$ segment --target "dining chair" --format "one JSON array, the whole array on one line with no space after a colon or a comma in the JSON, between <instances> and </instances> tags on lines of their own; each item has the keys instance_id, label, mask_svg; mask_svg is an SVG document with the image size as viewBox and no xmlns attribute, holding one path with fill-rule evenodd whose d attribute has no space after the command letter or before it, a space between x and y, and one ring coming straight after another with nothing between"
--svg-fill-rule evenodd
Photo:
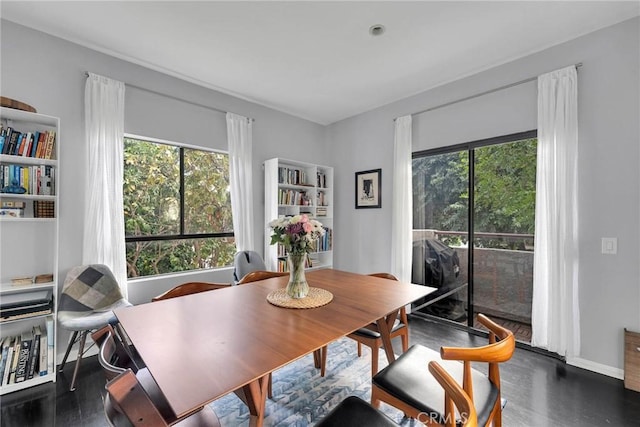
<instances>
[{"instance_id":1,"label":"dining chair","mask_svg":"<svg viewBox=\"0 0 640 427\"><path fill-rule=\"evenodd\" d=\"M445 420L444 399L443 391L431 375L427 374L424 368L430 361L436 361L446 369L454 378L462 383L464 390L471 399L477 412L478 424L482 426L492 425L500 427L502 423L502 413L503 403L501 397L499 364L508 361L515 351L515 339L512 332L494 322L482 314L478 314L477 321L489 330L489 341L487 345L473 348L459 347L441 347L439 353L421 345L414 345L406 352L372 378L371 404L378 408L381 401L402 410L407 417L420 420L421 414L430 414L429 418L435 422L443 424ZM483 362L488 364L488 374L472 367L472 362Z\"/></svg>"},{"instance_id":2,"label":"dining chair","mask_svg":"<svg viewBox=\"0 0 640 427\"><path fill-rule=\"evenodd\" d=\"M86 351L85 346L87 334L109 324L117 327L118 323L113 310L120 307L132 306L123 296L112 272L106 265L96 264L72 267L67 273L60 297L57 318L61 328L72 331L67 348L59 368L59 372L62 372L72 347L77 341L78 345L78 352L70 387L70 391L75 391L75 383L81 360Z\"/></svg>"},{"instance_id":3,"label":"dining chair","mask_svg":"<svg viewBox=\"0 0 640 427\"><path fill-rule=\"evenodd\" d=\"M264 260L256 251L238 251L234 257L234 283L236 284L249 272L261 270L267 270Z\"/></svg>"},{"instance_id":4,"label":"dining chair","mask_svg":"<svg viewBox=\"0 0 640 427\"><path fill-rule=\"evenodd\" d=\"M124 344L115 333L112 326L108 325L92 334L92 338L99 346L98 359L108 381L105 387L107 391L104 401L105 414L110 423L116 427L125 426L166 426L170 425L187 426L220 426L217 417L210 407L205 406L189 417L180 420L176 418L163 395L146 367L139 368L124 349Z\"/></svg>"},{"instance_id":5,"label":"dining chair","mask_svg":"<svg viewBox=\"0 0 640 427\"><path fill-rule=\"evenodd\" d=\"M232 285L228 284L215 283L203 282L187 282L172 288L157 296L152 298L152 302L193 294L208 291L226 288Z\"/></svg>"},{"instance_id":6,"label":"dining chair","mask_svg":"<svg viewBox=\"0 0 640 427\"><path fill-rule=\"evenodd\" d=\"M196 412L181 418L165 414L145 388L141 380L128 368L106 384L107 395L104 400L105 415L111 424L116 427L127 426L144 426L163 427L167 426L192 427L219 427L220 423L216 414L209 406L205 406ZM148 379L153 380L149 374Z\"/></svg>"},{"instance_id":7,"label":"dining chair","mask_svg":"<svg viewBox=\"0 0 640 427\"><path fill-rule=\"evenodd\" d=\"M357 342L358 348L358 358L362 353L362 344L366 345L371 348L371 353L372 357L371 366L372 378L378 371L379 349L383 347L382 338L376 323L372 323L364 327L359 329L347 336ZM397 319L395 321L390 333L391 339L399 336L401 339L403 352L407 351L409 347L409 334L407 313L405 307L402 307ZM397 279L394 275L387 273L372 273L371 276L397 281Z\"/></svg>"},{"instance_id":8,"label":"dining chair","mask_svg":"<svg viewBox=\"0 0 640 427\"><path fill-rule=\"evenodd\" d=\"M477 416L472 400L464 390L443 367L432 360L428 365L429 372L442 388L444 393L444 423L440 424L426 412L417 420L429 426L462 427L477 427ZM326 416L316 424L316 427L357 427L365 425L369 427L390 427L400 425L362 399L351 395L345 399ZM457 424L455 408L460 415L461 422Z\"/></svg>"},{"instance_id":9,"label":"dining chair","mask_svg":"<svg viewBox=\"0 0 640 427\"><path fill-rule=\"evenodd\" d=\"M133 349L126 349L126 345L115 332L114 328L110 324L92 333L91 337L98 347L98 360L105 374L107 381L112 380L127 369L131 369L133 372L137 372L143 364L132 357Z\"/></svg>"}]
</instances>

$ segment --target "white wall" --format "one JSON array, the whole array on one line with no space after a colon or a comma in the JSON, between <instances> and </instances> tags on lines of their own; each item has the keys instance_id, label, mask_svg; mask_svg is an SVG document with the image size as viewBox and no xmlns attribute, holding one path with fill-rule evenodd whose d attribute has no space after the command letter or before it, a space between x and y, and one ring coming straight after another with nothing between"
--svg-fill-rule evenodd
<instances>
[{"instance_id":1,"label":"white wall","mask_svg":"<svg viewBox=\"0 0 640 427\"><path fill-rule=\"evenodd\" d=\"M82 246L85 162L84 121L84 98L85 70L178 98L255 118L253 138L254 149L253 176L255 209L256 251L263 253L264 204L262 163L268 158L283 157L324 164L329 162L328 152L325 148L325 127L320 125L179 80L7 21L1 22L1 69L0 92L3 96L23 101L35 107L39 113L61 117L60 146L61 153L59 178L60 210L60 232L59 283L62 283L68 268L82 263ZM166 97L129 87L126 91L125 114L125 132L226 150L226 124L224 114ZM231 283L232 269L222 269L216 271L185 273L179 276L166 276L132 281L129 285L129 298L134 303L149 302L150 298L179 283L191 280L204 280ZM61 331L58 336L59 352L64 350L69 335Z\"/></svg>"},{"instance_id":2,"label":"white wall","mask_svg":"<svg viewBox=\"0 0 640 427\"><path fill-rule=\"evenodd\" d=\"M640 329L639 235L640 193L638 165L639 159L640 71L639 20L636 18L447 85L433 89L329 126L328 138L336 154L332 160L336 173L335 267L360 272L382 271L390 269L391 187L393 148L393 118L426 109L516 82L572 64L583 63L579 71L579 165L580 253L581 355L573 363L620 378L623 365L623 328ZM536 128L536 82L523 85L413 117L414 151L482 139ZM382 209L354 210L354 172L382 167ZM618 254L614 256L600 254L600 237L618 237Z\"/></svg>"}]
</instances>

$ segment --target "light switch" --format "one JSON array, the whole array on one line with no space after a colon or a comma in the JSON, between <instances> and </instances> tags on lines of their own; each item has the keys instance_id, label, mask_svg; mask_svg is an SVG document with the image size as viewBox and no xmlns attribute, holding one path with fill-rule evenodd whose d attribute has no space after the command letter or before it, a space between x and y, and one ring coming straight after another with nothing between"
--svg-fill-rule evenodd
<instances>
[{"instance_id":1,"label":"light switch","mask_svg":"<svg viewBox=\"0 0 640 427\"><path fill-rule=\"evenodd\" d=\"M613 255L617 254L617 238L602 238L601 240L602 250L602 254L609 254Z\"/></svg>"}]
</instances>

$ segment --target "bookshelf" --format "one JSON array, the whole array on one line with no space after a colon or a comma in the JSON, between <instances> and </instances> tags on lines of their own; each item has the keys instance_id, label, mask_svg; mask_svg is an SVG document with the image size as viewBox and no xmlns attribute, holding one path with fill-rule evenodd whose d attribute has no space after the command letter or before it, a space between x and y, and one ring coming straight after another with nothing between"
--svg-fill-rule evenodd
<instances>
[{"instance_id":1,"label":"bookshelf","mask_svg":"<svg viewBox=\"0 0 640 427\"><path fill-rule=\"evenodd\" d=\"M9 128L21 134L25 144L21 150L19 146L12 152L4 149L8 141L4 138L3 149L0 154L0 203L0 293L2 316L0 320L0 346L7 337L13 338L13 353L6 341L6 351L0 347L2 358L7 360L9 354L16 353L18 340L21 346L37 331L47 338L39 340L37 362L31 348L28 363L39 369L34 369L30 379L28 370L23 381L8 383L9 375L4 376L8 363L0 361L0 395L6 394L43 383L56 381L56 309L58 289L58 263L59 219L58 187L60 122L58 118L9 108L0 107L0 124L5 132ZM46 144L46 140L39 134L51 138L48 155L44 146L42 152L37 149L39 139ZM22 187L21 193L6 192L10 186L12 191ZM33 348L36 340L31 340Z\"/></svg>"},{"instance_id":2,"label":"bookshelf","mask_svg":"<svg viewBox=\"0 0 640 427\"><path fill-rule=\"evenodd\" d=\"M265 261L267 269L275 271L286 271L286 253L277 245L270 245L271 230L268 223L277 217L304 214L321 222L327 231L324 239L318 245L317 251L310 254L311 264L308 269L330 268L333 264L333 168L331 167L284 159L274 158L264 162L265 188Z\"/></svg>"}]
</instances>

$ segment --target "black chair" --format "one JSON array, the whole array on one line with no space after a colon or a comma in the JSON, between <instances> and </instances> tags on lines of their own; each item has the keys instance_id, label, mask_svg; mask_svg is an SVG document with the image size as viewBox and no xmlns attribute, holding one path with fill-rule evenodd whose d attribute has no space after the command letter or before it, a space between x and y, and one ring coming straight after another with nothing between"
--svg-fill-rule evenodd
<instances>
[{"instance_id":1,"label":"black chair","mask_svg":"<svg viewBox=\"0 0 640 427\"><path fill-rule=\"evenodd\" d=\"M425 366L432 361L437 361L458 381L462 383L464 391L472 400L477 412L478 424L484 426L488 425L501 426L503 401L501 400L499 363L509 360L515 351L515 339L512 332L479 313L478 321L489 330L489 345L470 348L442 347L439 353L421 345L415 345L372 378L371 404L377 408L381 401L399 409L408 417L418 419L425 414L443 424L446 416L443 406L443 391L439 384L426 371ZM472 368L472 362L483 362L488 364L488 375L484 372Z\"/></svg>"},{"instance_id":2,"label":"black chair","mask_svg":"<svg viewBox=\"0 0 640 427\"><path fill-rule=\"evenodd\" d=\"M256 251L238 251L234 257L234 283L236 284L247 274L254 271L267 270L263 259Z\"/></svg>"},{"instance_id":3,"label":"black chair","mask_svg":"<svg viewBox=\"0 0 640 427\"><path fill-rule=\"evenodd\" d=\"M433 377L440 385L444 392L444 404L445 410L443 419L425 412L417 420L429 426L462 427L477 427L477 415L471 399L458 383L436 361L429 362L428 368ZM399 426L395 422L366 402L359 398L351 396L344 400L319 422L315 426L320 427L357 427L361 426L376 427L388 427ZM460 415L462 421L457 423L454 405Z\"/></svg>"}]
</instances>

